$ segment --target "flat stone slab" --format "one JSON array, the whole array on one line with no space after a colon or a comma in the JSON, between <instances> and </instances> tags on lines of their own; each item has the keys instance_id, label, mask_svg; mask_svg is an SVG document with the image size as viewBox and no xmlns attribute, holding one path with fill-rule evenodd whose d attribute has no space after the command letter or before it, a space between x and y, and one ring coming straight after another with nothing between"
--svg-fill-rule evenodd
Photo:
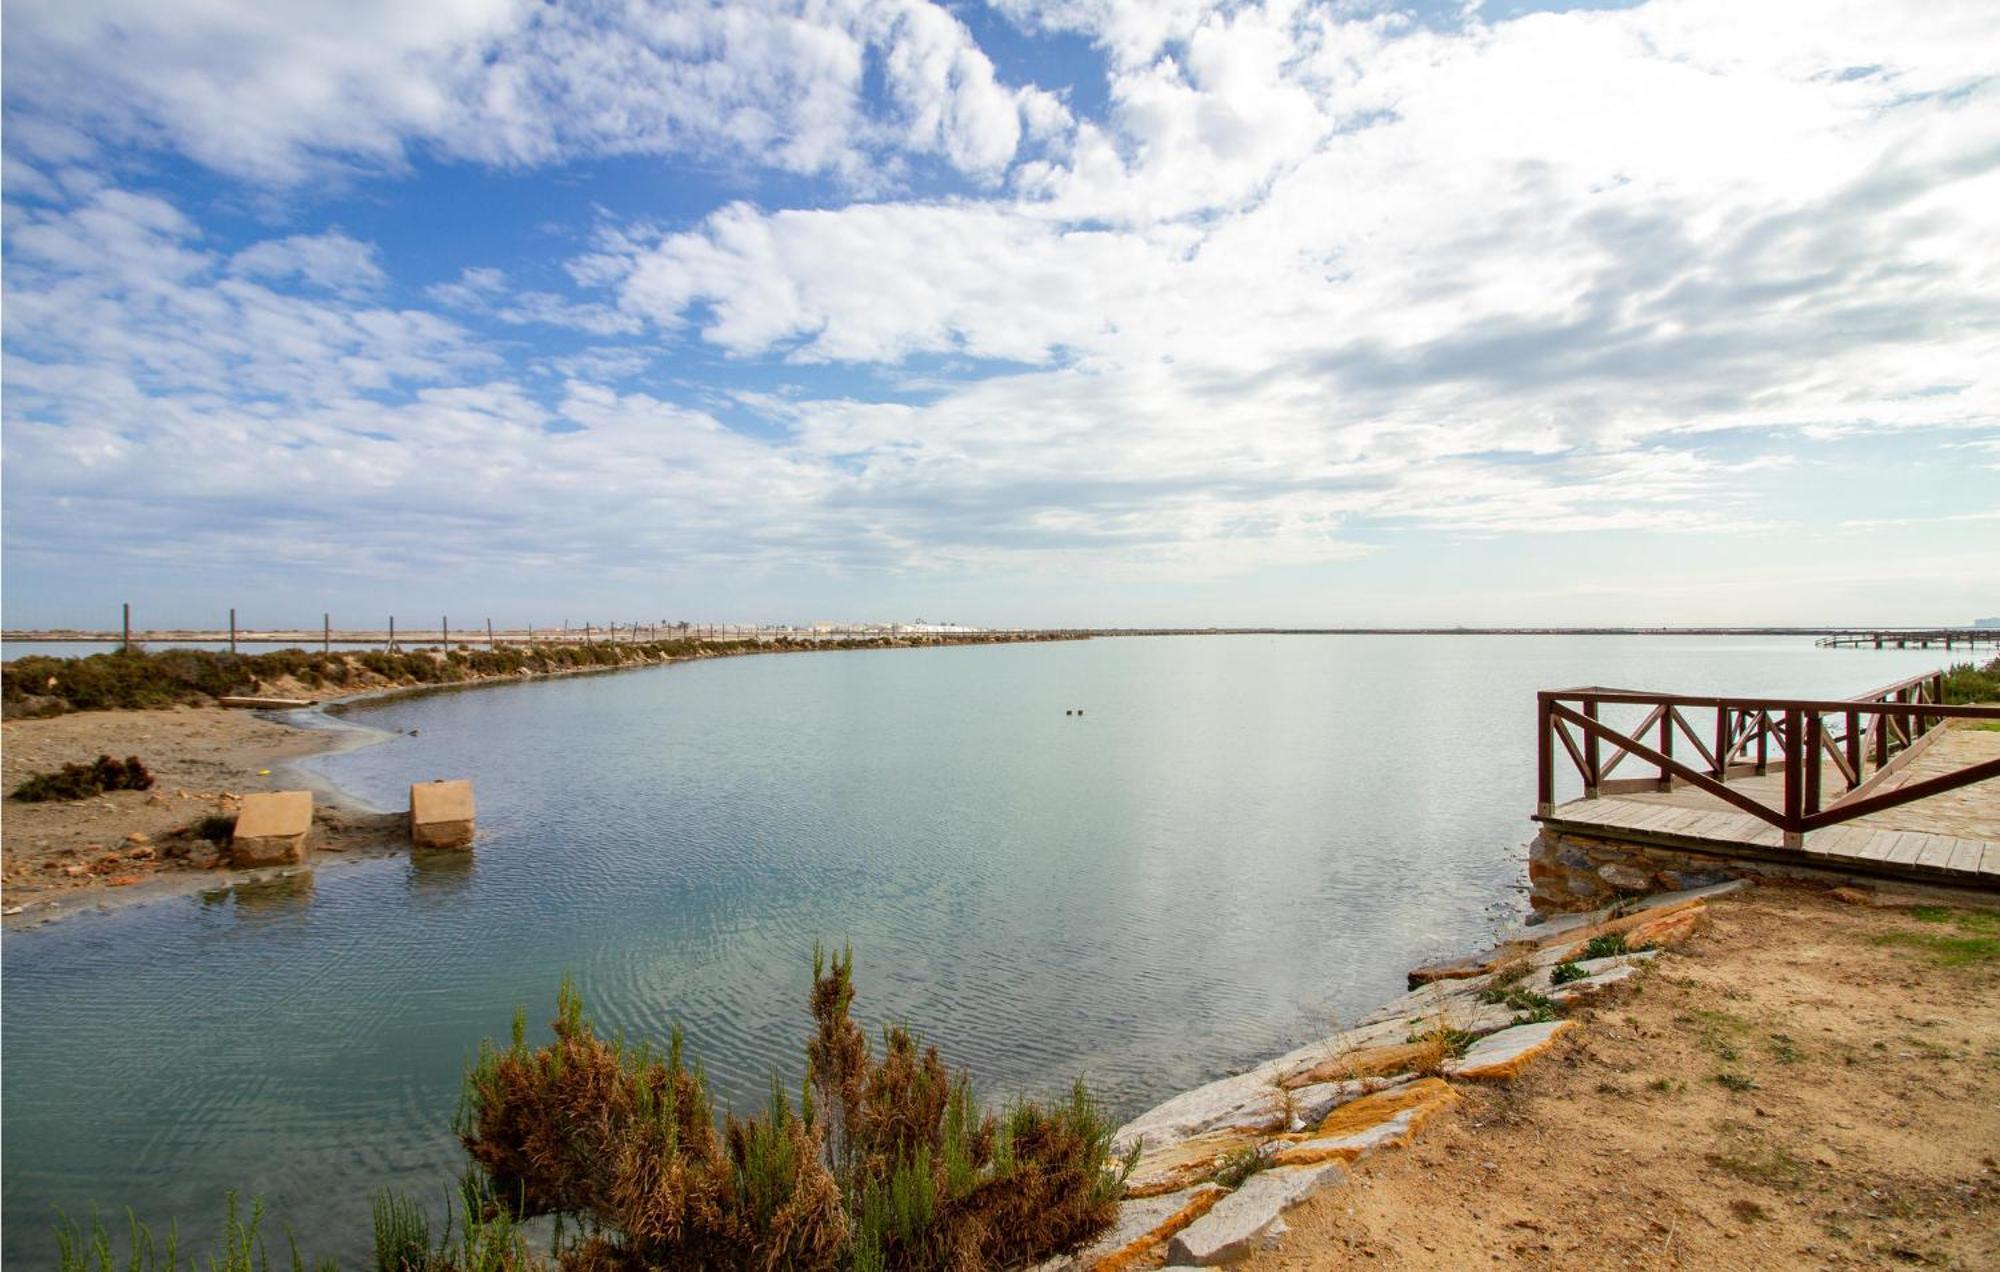
<instances>
[{"instance_id":1,"label":"flat stone slab","mask_svg":"<svg viewBox=\"0 0 2000 1272\"><path fill-rule=\"evenodd\" d=\"M470 846L474 833L474 799L470 780L456 779L413 784L410 793L410 832L413 846L428 849L452 849Z\"/></svg>"},{"instance_id":2,"label":"flat stone slab","mask_svg":"<svg viewBox=\"0 0 2000 1272\"><path fill-rule=\"evenodd\" d=\"M238 867L301 863L305 860L307 838L312 827L313 801L310 791L285 791L246 795L242 798L231 842L231 862Z\"/></svg>"},{"instance_id":3,"label":"flat stone slab","mask_svg":"<svg viewBox=\"0 0 2000 1272\"><path fill-rule=\"evenodd\" d=\"M1200 1218L1219 1200L1228 1195L1227 1190L1210 1183L1172 1193L1121 1203L1112 1229L1087 1247L1069 1258L1060 1266L1090 1272L1106 1272L1132 1264Z\"/></svg>"},{"instance_id":4,"label":"flat stone slab","mask_svg":"<svg viewBox=\"0 0 2000 1272\"><path fill-rule=\"evenodd\" d=\"M1259 1249L1272 1233L1285 1211L1321 1187L1344 1180L1344 1168L1338 1161L1309 1166L1275 1167L1253 1174L1234 1192L1217 1201L1206 1214L1173 1237L1168 1248L1168 1262L1209 1267L1242 1259Z\"/></svg>"},{"instance_id":5,"label":"flat stone slab","mask_svg":"<svg viewBox=\"0 0 2000 1272\"><path fill-rule=\"evenodd\" d=\"M1549 1050L1558 1036L1574 1025L1569 1019L1517 1026L1497 1032L1474 1043L1461 1058L1448 1063L1445 1068L1448 1075L1469 1079L1507 1079L1515 1076L1526 1063Z\"/></svg>"}]
</instances>

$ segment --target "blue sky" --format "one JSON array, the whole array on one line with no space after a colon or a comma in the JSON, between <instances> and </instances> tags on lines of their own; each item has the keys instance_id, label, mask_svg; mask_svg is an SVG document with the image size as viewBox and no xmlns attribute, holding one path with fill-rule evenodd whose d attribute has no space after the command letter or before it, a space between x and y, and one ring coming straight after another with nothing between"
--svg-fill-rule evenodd
<instances>
[{"instance_id":1,"label":"blue sky","mask_svg":"<svg viewBox=\"0 0 2000 1272\"><path fill-rule=\"evenodd\" d=\"M145 624L348 621L446 613L500 621L949 619L983 624L1935 623L2000 613L2000 165L2000 10L1989 4L1664 2L1604 5L835 0L733 4L340 3L11 0L5 10L4 602L7 625L109 624L127 599Z\"/></svg>"}]
</instances>

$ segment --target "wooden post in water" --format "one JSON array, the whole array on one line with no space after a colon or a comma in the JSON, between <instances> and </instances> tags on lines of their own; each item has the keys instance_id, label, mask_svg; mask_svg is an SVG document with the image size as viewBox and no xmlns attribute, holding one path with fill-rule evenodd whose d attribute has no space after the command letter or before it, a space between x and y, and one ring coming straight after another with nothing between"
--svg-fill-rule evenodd
<instances>
[{"instance_id":1,"label":"wooden post in water","mask_svg":"<svg viewBox=\"0 0 2000 1272\"><path fill-rule=\"evenodd\" d=\"M445 652L449 653L449 638L448 617L441 617L441 642Z\"/></svg>"},{"instance_id":2,"label":"wooden post in water","mask_svg":"<svg viewBox=\"0 0 2000 1272\"><path fill-rule=\"evenodd\" d=\"M496 648L492 621L489 616L486 621L489 647L489 652Z\"/></svg>"},{"instance_id":3,"label":"wooden post in water","mask_svg":"<svg viewBox=\"0 0 2000 1272\"><path fill-rule=\"evenodd\" d=\"M396 645L395 632L395 619L390 615L388 622L388 632L386 644L386 649L392 653L395 649Z\"/></svg>"},{"instance_id":4,"label":"wooden post in water","mask_svg":"<svg viewBox=\"0 0 2000 1272\"><path fill-rule=\"evenodd\" d=\"M232 607L229 612L229 650L233 654L237 651L237 627L236 610Z\"/></svg>"},{"instance_id":5,"label":"wooden post in water","mask_svg":"<svg viewBox=\"0 0 2000 1272\"><path fill-rule=\"evenodd\" d=\"M122 604L122 635L120 651L129 654L131 642L130 604L127 602Z\"/></svg>"},{"instance_id":6,"label":"wooden post in water","mask_svg":"<svg viewBox=\"0 0 2000 1272\"><path fill-rule=\"evenodd\" d=\"M323 654L330 654L330 613L323 613Z\"/></svg>"}]
</instances>

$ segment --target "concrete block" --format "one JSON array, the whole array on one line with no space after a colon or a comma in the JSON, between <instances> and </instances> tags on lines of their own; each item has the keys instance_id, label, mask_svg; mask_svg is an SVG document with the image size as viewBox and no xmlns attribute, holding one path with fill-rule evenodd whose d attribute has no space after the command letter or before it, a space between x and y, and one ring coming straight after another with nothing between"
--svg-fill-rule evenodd
<instances>
[{"instance_id":1,"label":"concrete block","mask_svg":"<svg viewBox=\"0 0 2000 1272\"><path fill-rule=\"evenodd\" d=\"M242 867L301 863L306 857L306 841L312 826L313 800L309 791L286 791L245 795L242 799L231 843L231 864Z\"/></svg>"},{"instance_id":2,"label":"concrete block","mask_svg":"<svg viewBox=\"0 0 2000 1272\"><path fill-rule=\"evenodd\" d=\"M474 833L474 800L471 782L461 779L441 780L415 784L411 787L410 830L413 847L429 849L450 849L470 847Z\"/></svg>"}]
</instances>

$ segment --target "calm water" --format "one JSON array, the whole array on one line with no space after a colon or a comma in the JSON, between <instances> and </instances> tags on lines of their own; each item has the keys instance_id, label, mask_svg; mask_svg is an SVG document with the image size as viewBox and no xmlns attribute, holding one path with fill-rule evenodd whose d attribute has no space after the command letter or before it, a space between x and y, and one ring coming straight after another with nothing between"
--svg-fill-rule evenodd
<instances>
[{"instance_id":1,"label":"calm water","mask_svg":"<svg viewBox=\"0 0 2000 1272\"><path fill-rule=\"evenodd\" d=\"M437 1199L460 1163L449 1129L461 1065L483 1036L503 1036L517 1003L542 1022L567 971L608 1025L660 1037L679 1020L725 1096L752 1106L771 1066L797 1074L813 942L854 942L863 1018L910 1020L976 1075L986 1096L1047 1092L1082 1072L1121 1113L1310 1037L1399 991L1409 965L1463 947L1517 913L1532 791L1534 689L1581 683L1707 691L1848 694L1937 665L1934 651L1815 651L1808 639L1211 637L743 658L406 700L355 712L356 722L420 735L319 759L320 771L368 800L398 808L411 780L468 775L477 783L482 838L470 859L322 864L316 880L77 918L4 940L4 1256L10 1267L48 1263L48 1208L124 1207L207 1234L227 1187L263 1195L313 1250L363 1262L369 1189L391 1182Z\"/></svg>"}]
</instances>

